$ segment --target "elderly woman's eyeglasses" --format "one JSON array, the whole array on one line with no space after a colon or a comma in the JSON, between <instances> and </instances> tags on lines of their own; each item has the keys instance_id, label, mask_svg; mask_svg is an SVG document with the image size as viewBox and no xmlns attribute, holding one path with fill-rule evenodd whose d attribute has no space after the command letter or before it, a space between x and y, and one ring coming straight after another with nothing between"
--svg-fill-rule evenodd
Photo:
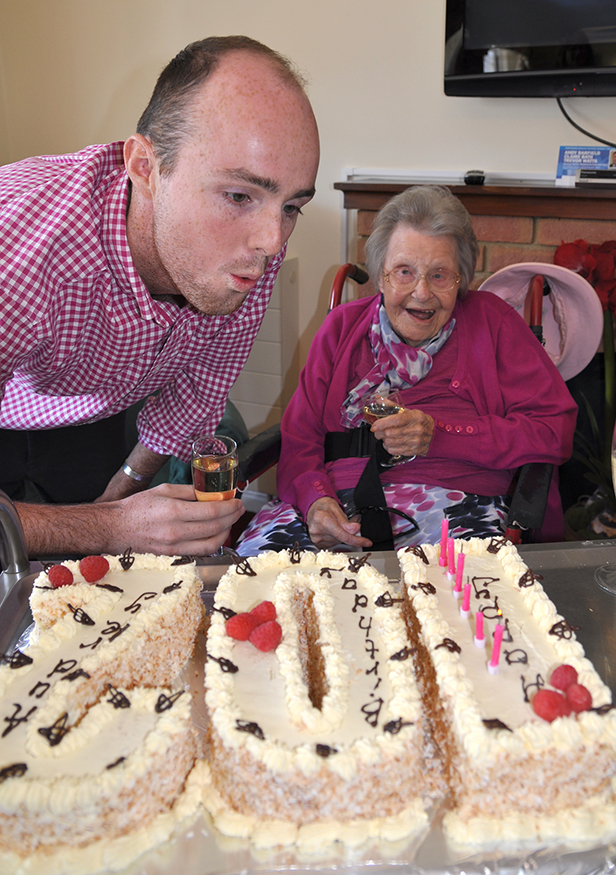
<instances>
[{"instance_id":1,"label":"elderly woman's eyeglasses","mask_svg":"<svg viewBox=\"0 0 616 875\"><path fill-rule=\"evenodd\" d=\"M433 292L442 292L450 290L460 283L462 276L448 269L436 268L425 274L420 273L412 268L404 266L395 268L388 272L383 272L383 277L395 290L411 292L416 288L421 279L425 279L429 289Z\"/></svg>"}]
</instances>

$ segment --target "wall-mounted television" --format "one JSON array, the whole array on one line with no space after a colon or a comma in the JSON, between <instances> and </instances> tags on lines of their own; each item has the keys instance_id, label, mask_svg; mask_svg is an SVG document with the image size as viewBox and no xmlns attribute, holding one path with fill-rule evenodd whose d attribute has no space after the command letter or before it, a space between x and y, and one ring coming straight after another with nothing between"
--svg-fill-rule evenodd
<instances>
[{"instance_id":1,"label":"wall-mounted television","mask_svg":"<svg viewBox=\"0 0 616 875\"><path fill-rule=\"evenodd\" d=\"M445 93L452 96L513 97L616 96L616 0L447 0L445 50Z\"/></svg>"}]
</instances>

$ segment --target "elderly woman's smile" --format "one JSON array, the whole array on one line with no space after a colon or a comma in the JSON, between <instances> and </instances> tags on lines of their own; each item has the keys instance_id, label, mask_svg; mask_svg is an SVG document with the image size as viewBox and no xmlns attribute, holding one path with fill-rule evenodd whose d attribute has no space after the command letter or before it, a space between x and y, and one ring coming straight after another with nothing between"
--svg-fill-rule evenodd
<instances>
[{"instance_id":1,"label":"elderly woman's smile","mask_svg":"<svg viewBox=\"0 0 616 875\"><path fill-rule=\"evenodd\" d=\"M391 236L385 259L383 276L380 285L387 314L396 333L410 345L419 346L437 334L449 319L456 303L459 284L456 242L449 236L436 237L421 233L406 225L401 224L396 227ZM429 279L440 276L439 270L444 274L454 273L458 279L452 279L453 286L445 291L435 290ZM409 276L421 275L416 286L412 288L413 282L407 287Z\"/></svg>"}]
</instances>

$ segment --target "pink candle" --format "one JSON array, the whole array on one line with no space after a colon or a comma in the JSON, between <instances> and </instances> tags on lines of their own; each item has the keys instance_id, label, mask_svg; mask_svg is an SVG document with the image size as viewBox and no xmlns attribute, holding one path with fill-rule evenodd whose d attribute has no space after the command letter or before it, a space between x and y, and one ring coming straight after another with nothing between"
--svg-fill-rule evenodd
<instances>
[{"instance_id":1,"label":"pink candle","mask_svg":"<svg viewBox=\"0 0 616 875\"><path fill-rule=\"evenodd\" d=\"M454 539L449 537L447 542L448 556L448 566L447 575L450 580L454 580L456 571L455 560L455 556Z\"/></svg>"},{"instance_id":2,"label":"pink candle","mask_svg":"<svg viewBox=\"0 0 616 875\"><path fill-rule=\"evenodd\" d=\"M458 561L456 569L456 577L453 592L455 598L462 598L462 585L465 556L463 552L459 552Z\"/></svg>"},{"instance_id":3,"label":"pink candle","mask_svg":"<svg viewBox=\"0 0 616 875\"><path fill-rule=\"evenodd\" d=\"M441 536L440 547L439 564L442 568L447 565L447 551L448 529L448 523L446 519L443 519L441 529Z\"/></svg>"},{"instance_id":4,"label":"pink candle","mask_svg":"<svg viewBox=\"0 0 616 875\"><path fill-rule=\"evenodd\" d=\"M476 624L475 636L474 638L475 646L479 648L485 648L484 620L483 611L478 611L475 616Z\"/></svg>"},{"instance_id":5,"label":"pink candle","mask_svg":"<svg viewBox=\"0 0 616 875\"><path fill-rule=\"evenodd\" d=\"M464 585L464 593L463 597L462 604L460 611L461 616L466 617L470 616L470 604L471 586L469 582Z\"/></svg>"},{"instance_id":6,"label":"pink candle","mask_svg":"<svg viewBox=\"0 0 616 875\"><path fill-rule=\"evenodd\" d=\"M504 632L504 626L500 623L498 623L495 628L494 633L494 639L491 659L488 664L488 670L490 674L497 674L499 670L499 662L501 645Z\"/></svg>"}]
</instances>

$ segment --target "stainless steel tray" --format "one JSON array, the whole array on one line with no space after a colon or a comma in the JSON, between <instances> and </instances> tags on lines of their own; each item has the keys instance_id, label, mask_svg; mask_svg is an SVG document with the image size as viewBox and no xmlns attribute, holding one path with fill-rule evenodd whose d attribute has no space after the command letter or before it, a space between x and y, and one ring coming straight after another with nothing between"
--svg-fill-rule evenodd
<instances>
[{"instance_id":1,"label":"stainless steel tray","mask_svg":"<svg viewBox=\"0 0 616 875\"><path fill-rule=\"evenodd\" d=\"M203 814L184 827L173 840L145 854L125 871L125 875L246 875L250 873L292 872L298 875L313 873L344 873L348 875L392 875L397 872L418 875L489 875L499 873L510 875L587 875L613 872L616 865L616 845L577 849L562 846L545 848L516 848L461 857L448 847L437 818L427 834L418 841L392 844L379 841L353 851L334 845L323 849L323 853L307 857L290 850L277 853L257 850L246 841L224 837L214 829L207 815ZM616 696L616 635L614 629L616 598L600 588L593 579L597 567L607 563L616 565L616 544L602 541L528 546L519 550L532 570L543 575L543 585L559 611L570 622L580 627L577 635L600 675ZM16 585L0 608L0 653L10 653L18 637L31 621L28 600L35 574ZM218 581L228 565L228 561L199 564L205 606L210 608ZM399 567L395 553L374 553L370 562L391 580L400 579ZM198 649L188 669L193 685L202 683L203 649ZM195 722L202 728L206 713L196 706Z\"/></svg>"}]
</instances>

